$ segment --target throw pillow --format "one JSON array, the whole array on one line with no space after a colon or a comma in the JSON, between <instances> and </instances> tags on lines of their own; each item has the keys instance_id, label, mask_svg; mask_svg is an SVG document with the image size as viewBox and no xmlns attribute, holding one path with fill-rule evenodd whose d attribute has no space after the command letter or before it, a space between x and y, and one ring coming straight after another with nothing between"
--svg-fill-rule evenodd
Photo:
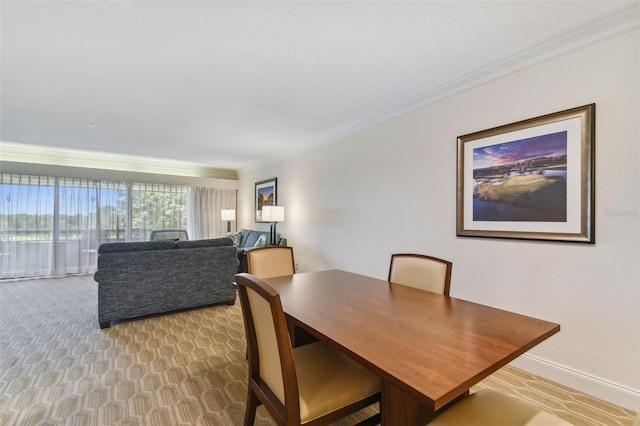
<instances>
[{"instance_id":1,"label":"throw pillow","mask_svg":"<svg viewBox=\"0 0 640 426\"><path fill-rule=\"evenodd\" d=\"M242 235L242 231L239 231L235 232L227 232L224 237L230 238L233 242L233 246L237 248L240 246L240 243Z\"/></svg>"},{"instance_id":2,"label":"throw pillow","mask_svg":"<svg viewBox=\"0 0 640 426\"><path fill-rule=\"evenodd\" d=\"M254 245L254 247L265 247L267 242L266 237L265 235L261 235L258 239Z\"/></svg>"}]
</instances>

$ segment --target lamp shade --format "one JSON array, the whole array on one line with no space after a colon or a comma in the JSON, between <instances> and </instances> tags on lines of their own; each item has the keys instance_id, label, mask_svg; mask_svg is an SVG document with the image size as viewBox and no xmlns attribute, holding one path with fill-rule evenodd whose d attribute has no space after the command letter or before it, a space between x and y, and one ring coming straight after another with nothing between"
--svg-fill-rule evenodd
<instances>
[{"instance_id":1,"label":"lamp shade","mask_svg":"<svg viewBox=\"0 0 640 426\"><path fill-rule=\"evenodd\" d=\"M262 206L262 220L268 222L280 222L284 221L284 206Z\"/></svg>"},{"instance_id":2,"label":"lamp shade","mask_svg":"<svg viewBox=\"0 0 640 426\"><path fill-rule=\"evenodd\" d=\"M235 221L235 210L233 209L224 209L222 210L221 211L221 220L226 221Z\"/></svg>"}]
</instances>

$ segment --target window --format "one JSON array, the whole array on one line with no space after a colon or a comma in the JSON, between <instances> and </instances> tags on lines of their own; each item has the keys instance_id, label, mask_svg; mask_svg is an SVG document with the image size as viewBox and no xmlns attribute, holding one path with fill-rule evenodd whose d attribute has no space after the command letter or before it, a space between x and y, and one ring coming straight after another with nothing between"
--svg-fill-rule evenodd
<instances>
[{"instance_id":1,"label":"window","mask_svg":"<svg viewBox=\"0 0 640 426\"><path fill-rule=\"evenodd\" d=\"M97 250L100 243L118 241L147 241L153 228L187 228L188 204L188 186L98 181L87 179L48 177L0 173L0 278L15 278L45 276L73 273L89 273L95 271Z\"/></svg>"},{"instance_id":2,"label":"window","mask_svg":"<svg viewBox=\"0 0 640 426\"><path fill-rule=\"evenodd\" d=\"M127 240L136 241L148 241L152 229L187 229L187 187L171 185L136 183L131 186L131 237Z\"/></svg>"}]
</instances>

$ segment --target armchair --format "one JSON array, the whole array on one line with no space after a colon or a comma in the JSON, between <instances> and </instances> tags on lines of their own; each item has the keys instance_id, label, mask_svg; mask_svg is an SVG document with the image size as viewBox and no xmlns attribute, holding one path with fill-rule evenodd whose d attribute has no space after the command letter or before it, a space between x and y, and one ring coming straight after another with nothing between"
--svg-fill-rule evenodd
<instances>
[{"instance_id":1,"label":"armchair","mask_svg":"<svg viewBox=\"0 0 640 426\"><path fill-rule=\"evenodd\" d=\"M150 241L167 240L171 239L172 240L189 240L188 233L185 229L155 229L151 231L150 237Z\"/></svg>"}]
</instances>

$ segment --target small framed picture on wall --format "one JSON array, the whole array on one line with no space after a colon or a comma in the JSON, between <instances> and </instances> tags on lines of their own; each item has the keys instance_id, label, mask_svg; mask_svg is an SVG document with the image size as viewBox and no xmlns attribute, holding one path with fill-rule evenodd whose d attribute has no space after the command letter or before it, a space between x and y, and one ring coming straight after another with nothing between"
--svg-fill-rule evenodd
<instances>
[{"instance_id":1,"label":"small framed picture on wall","mask_svg":"<svg viewBox=\"0 0 640 426\"><path fill-rule=\"evenodd\" d=\"M277 178L272 178L270 179L255 183L255 222L264 222L262 219L262 206L273 206L277 205Z\"/></svg>"}]
</instances>

